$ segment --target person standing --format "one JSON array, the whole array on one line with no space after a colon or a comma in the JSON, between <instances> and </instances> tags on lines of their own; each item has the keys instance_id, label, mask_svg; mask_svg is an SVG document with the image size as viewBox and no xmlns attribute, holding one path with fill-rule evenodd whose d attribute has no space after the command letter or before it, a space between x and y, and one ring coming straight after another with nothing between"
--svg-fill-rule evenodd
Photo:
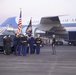
<instances>
[{"instance_id":1,"label":"person standing","mask_svg":"<svg viewBox=\"0 0 76 75\"><path fill-rule=\"evenodd\" d=\"M30 36L29 41L30 53L31 54L33 54L35 52L34 49L34 44L35 40L33 36Z\"/></svg>"},{"instance_id":2,"label":"person standing","mask_svg":"<svg viewBox=\"0 0 76 75\"><path fill-rule=\"evenodd\" d=\"M12 40L10 36L11 35L7 35L6 39L5 40L5 51L7 55L9 55L11 51L11 44Z\"/></svg>"},{"instance_id":3,"label":"person standing","mask_svg":"<svg viewBox=\"0 0 76 75\"><path fill-rule=\"evenodd\" d=\"M18 40L18 36L19 35L15 34L13 42L15 43L13 43L14 51L14 55L18 55L17 54L18 43L17 38Z\"/></svg>"},{"instance_id":4,"label":"person standing","mask_svg":"<svg viewBox=\"0 0 76 75\"><path fill-rule=\"evenodd\" d=\"M6 40L7 36L4 36L3 39L3 50L4 54L6 54L5 50L6 44Z\"/></svg>"},{"instance_id":5,"label":"person standing","mask_svg":"<svg viewBox=\"0 0 76 75\"><path fill-rule=\"evenodd\" d=\"M37 38L35 40L36 50L36 54L40 54L40 46L42 43L42 39L41 41L40 35L37 35Z\"/></svg>"},{"instance_id":6,"label":"person standing","mask_svg":"<svg viewBox=\"0 0 76 75\"><path fill-rule=\"evenodd\" d=\"M56 54L56 51L55 46L56 42L55 35L53 35L52 44L52 54Z\"/></svg>"},{"instance_id":7,"label":"person standing","mask_svg":"<svg viewBox=\"0 0 76 75\"><path fill-rule=\"evenodd\" d=\"M18 56L22 55L21 54L21 49L22 45L21 38L20 34L17 34L18 38L17 36L17 44Z\"/></svg>"},{"instance_id":8,"label":"person standing","mask_svg":"<svg viewBox=\"0 0 76 75\"><path fill-rule=\"evenodd\" d=\"M25 35L24 34L21 38L22 46L22 52L23 56L27 56L26 55L28 44L27 36Z\"/></svg>"}]
</instances>

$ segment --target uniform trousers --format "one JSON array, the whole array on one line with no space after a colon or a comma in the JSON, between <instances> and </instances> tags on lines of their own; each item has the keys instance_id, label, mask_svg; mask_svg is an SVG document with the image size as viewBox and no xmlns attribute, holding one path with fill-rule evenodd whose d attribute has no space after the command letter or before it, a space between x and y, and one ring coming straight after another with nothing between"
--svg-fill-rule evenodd
<instances>
[{"instance_id":1,"label":"uniform trousers","mask_svg":"<svg viewBox=\"0 0 76 75\"><path fill-rule=\"evenodd\" d=\"M27 48L29 48L25 45L23 45L22 48L22 52L23 56L26 56Z\"/></svg>"},{"instance_id":2,"label":"uniform trousers","mask_svg":"<svg viewBox=\"0 0 76 75\"><path fill-rule=\"evenodd\" d=\"M40 54L40 45L37 45L36 48L36 54Z\"/></svg>"}]
</instances>

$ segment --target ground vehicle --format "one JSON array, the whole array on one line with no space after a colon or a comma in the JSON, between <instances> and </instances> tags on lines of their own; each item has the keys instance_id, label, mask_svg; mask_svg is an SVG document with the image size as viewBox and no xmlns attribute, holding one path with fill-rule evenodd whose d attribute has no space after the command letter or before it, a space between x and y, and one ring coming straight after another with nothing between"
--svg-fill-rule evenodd
<instances>
[{"instance_id":1,"label":"ground vehicle","mask_svg":"<svg viewBox=\"0 0 76 75\"><path fill-rule=\"evenodd\" d=\"M56 41L56 45L63 45L63 41Z\"/></svg>"},{"instance_id":2,"label":"ground vehicle","mask_svg":"<svg viewBox=\"0 0 76 75\"><path fill-rule=\"evenodd\" d=\"M76 31L69 31L68 34L68 44L71 45L76 45Z\"/></svg>"}]
</instances>

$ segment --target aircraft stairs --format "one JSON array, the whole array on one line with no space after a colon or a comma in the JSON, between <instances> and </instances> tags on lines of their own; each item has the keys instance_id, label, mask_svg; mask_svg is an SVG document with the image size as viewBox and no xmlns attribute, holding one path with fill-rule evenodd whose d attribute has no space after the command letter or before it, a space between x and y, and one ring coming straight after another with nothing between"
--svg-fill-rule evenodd
<instances>
[{"instance_id":1,"label":"aircraft stairs","mask_svg":"<svg viewBox=\"0 0 76 75\"><path fill-rule=\"evenodd\" d=\"M0 35L3 35L3 32L8 28L6 27L0 27Z\"/></svg>"}]
</instances>

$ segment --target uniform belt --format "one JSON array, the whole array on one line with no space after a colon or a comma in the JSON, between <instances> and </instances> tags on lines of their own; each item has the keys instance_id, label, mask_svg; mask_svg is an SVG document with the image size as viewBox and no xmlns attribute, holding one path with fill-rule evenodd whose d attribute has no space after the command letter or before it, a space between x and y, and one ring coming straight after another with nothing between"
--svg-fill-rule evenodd
<instances>
[{"instance_id":1,"label":"uniform belt","mask_svg":"<svg viewBox=\"0 0 76 75\"><path fill-rule=\"evenodd\" d=\"M21 41L24 42L28 42L26 41Z\"/></svg>"}]
</instances>

